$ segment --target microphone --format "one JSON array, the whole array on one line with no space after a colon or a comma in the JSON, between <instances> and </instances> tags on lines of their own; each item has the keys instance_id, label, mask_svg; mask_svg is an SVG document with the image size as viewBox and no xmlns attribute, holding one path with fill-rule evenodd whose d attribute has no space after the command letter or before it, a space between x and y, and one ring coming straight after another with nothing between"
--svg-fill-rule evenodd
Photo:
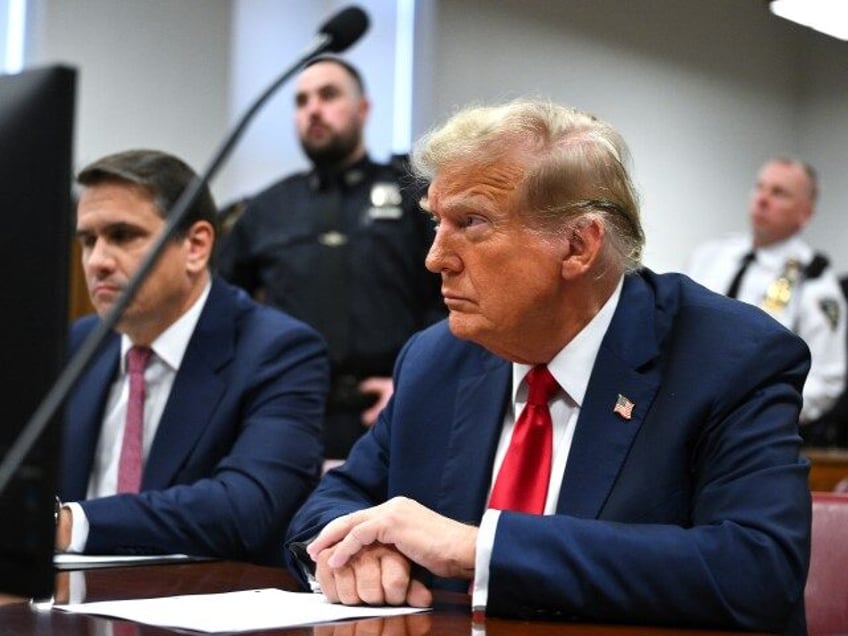
<instances>
[{"instance_id":1,"label":"microphone","mask_svg":"<svg viewBox=\"0 0 848 636\"><path fill-rule=\"evenodd\" d=\"M369 22L366 12L355 6L350 6L338 12L322 25L313 42L298 59L261 94L241 117L214 154L206 170L183 191L171 210L166 215L166 223L122 293L109 311L83 342L68 363L0 463L0 495L4 492L7 485L33 446L56 413L102 343L108 336L139 289L155 266L160 256L175 234L177 228L202 190L218 171L253 117L274 93L312 58L326 51L337 52L344 51L357 41L367 30Z\"/></svg>"},{"instance_id":2,"label":"microphone","mask_svg":"<svg viewBox=\"0 0 848 636\"><path fill-rule=\"evenodd\" d=\"M337 53L345 50L359 39L367 29L369 25L367 14L357 6L351 6L342 10L325 22L319 29L318 36L326 38L323 50Z\"/></svg>"}]
</instances>

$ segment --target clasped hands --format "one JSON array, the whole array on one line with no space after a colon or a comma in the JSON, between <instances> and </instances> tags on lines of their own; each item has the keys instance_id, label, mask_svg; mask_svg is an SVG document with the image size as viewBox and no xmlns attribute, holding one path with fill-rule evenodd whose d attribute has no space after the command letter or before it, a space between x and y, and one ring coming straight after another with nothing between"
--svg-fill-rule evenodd
<instances>
[{"instance_id":1,"label":"clasped hands","mask_svg":"<svg viewBox=\"0 0 848 636\"><path fill-rule=\"evenodd\" d=\"M339 517L328 524L306 549L316 564L316 577L323 592L330 601L350 605L407 605L426 608L432 604L432 594L424 584L413 577L413 566L417 565L440 577L471 580L474 574L477 528L442 516L408 498L396 497L380 505Z\"/></svg>"}]
</instances>

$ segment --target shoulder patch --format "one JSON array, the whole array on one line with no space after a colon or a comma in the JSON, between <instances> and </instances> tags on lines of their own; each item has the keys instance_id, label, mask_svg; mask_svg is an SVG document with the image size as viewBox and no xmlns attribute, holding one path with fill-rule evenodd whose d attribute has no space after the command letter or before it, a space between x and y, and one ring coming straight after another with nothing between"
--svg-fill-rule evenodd
<instances>
[{"instance_id":1,"label":"shoulder patch","mask_svg":"<svg viewBox=\"0 0 848 636\"><path fill-rule=\"evenodd\" d=\"M835 330L839 321L839 306L836 300L832 298L824 298L819 301L819 307L825 315L832 330Z\"/></svg>"}]
</instances>

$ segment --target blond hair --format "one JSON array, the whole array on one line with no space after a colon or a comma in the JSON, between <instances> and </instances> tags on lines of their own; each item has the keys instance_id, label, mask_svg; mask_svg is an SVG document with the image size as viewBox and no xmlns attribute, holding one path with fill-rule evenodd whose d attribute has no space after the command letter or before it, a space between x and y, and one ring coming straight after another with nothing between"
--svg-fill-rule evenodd
<instances>
[{"instance_id":1,"label":"blond hair","mask_svg":"<svg viewBox=\"0 0 848 636\"><path fill-rule=\"evenodd\" d=\"M589 216L600 218L607 230L606 256L623 272L640 268L645 236L640 221L638 200L625 165L629 158L626 145L619 133L608 124L588 113L547 101L522 99L495 106L473 106L458 112L442 126L427 134L418 141L412 155L412 170L422 179L431 180L440 172L457 165L489 166L505 161L519 164L522 172L516 191L524 215L531 224L547 231L561 231L578 226Z\"/></svg>"}]
</instances>

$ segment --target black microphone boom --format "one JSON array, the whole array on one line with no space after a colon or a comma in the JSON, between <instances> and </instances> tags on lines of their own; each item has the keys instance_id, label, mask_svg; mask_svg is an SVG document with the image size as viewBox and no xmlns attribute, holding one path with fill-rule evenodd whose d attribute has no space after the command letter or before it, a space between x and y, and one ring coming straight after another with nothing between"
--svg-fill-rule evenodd
<instances>
[{"instance_id":1,"label":"black microphone boom","mask_svg":"<svg viewBox=\"0 0 848 636\"><path fill-rule=\"evenodd\" d=\"M111 331L153 268L181 222L203 188L218 171L255 114L276 91L310 59L327 51L337 53L345 50L358 40L367 30L369 21L366 13L358 7L350 6L337 13L321 26L315 39L296 62L291 66L261 94L242 116L211 159L208 168L184 190L168 214L165 226L112 308L83 342L20 433L0 464L0 495L4 491L10 480L48 424L58 411L72 388L100 346Z\"/></svg>"}]
</instances>

